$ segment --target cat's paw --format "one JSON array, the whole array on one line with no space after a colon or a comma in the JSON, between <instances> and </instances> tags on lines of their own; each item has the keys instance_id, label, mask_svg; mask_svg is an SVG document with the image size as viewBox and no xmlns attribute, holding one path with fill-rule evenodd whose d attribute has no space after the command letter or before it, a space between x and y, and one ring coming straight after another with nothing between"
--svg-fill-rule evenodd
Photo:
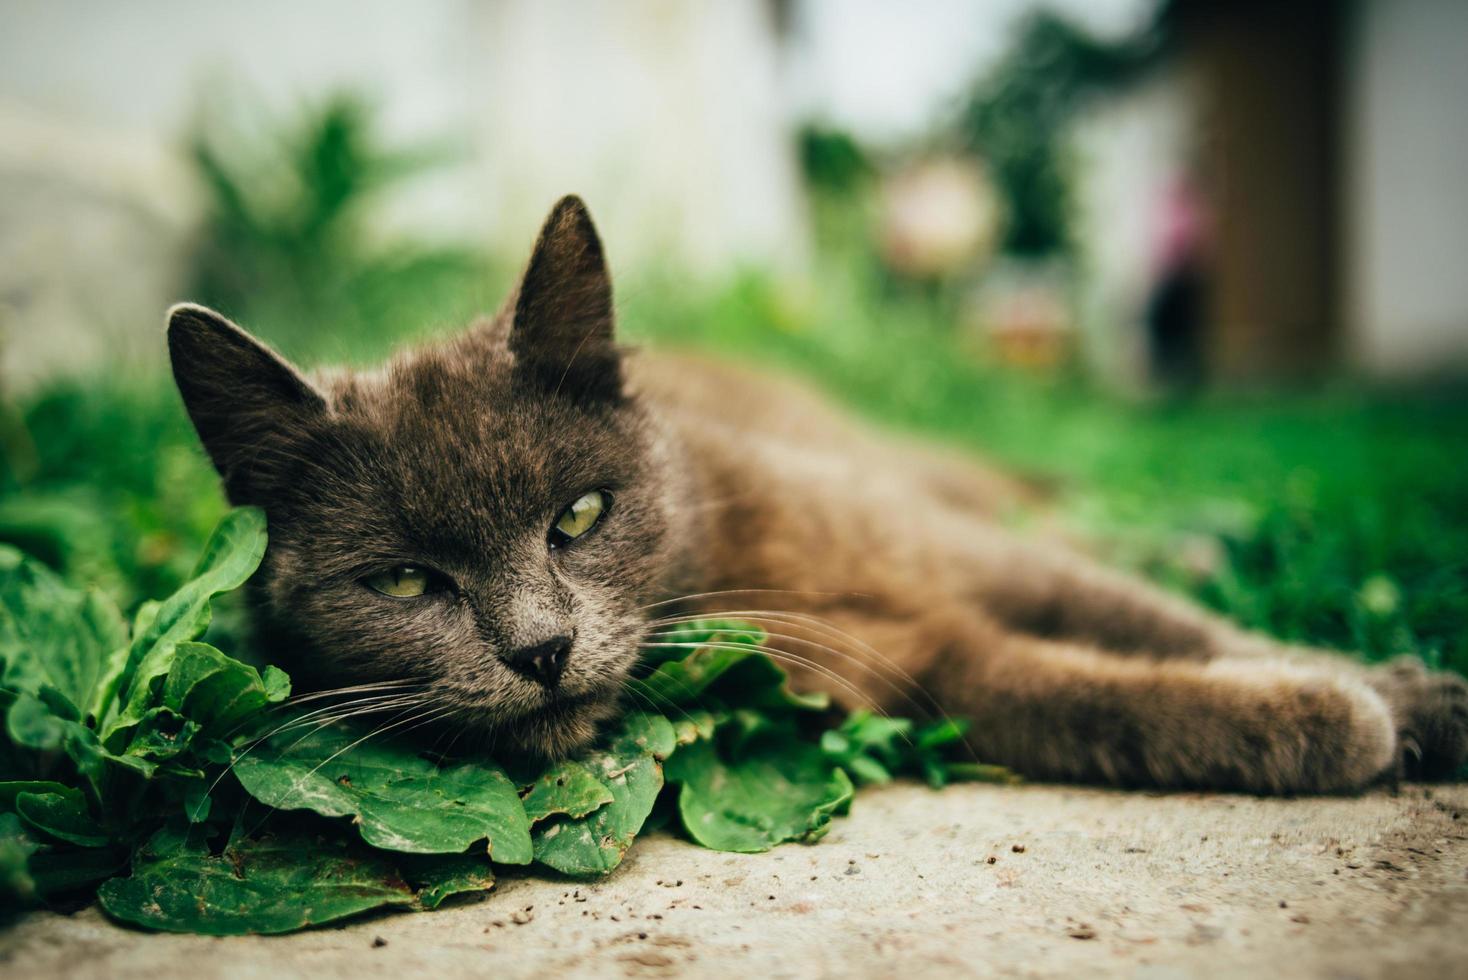
<instances>
[{"instance_id":1,"label":"cat's paw","mask_svg":"<svg viewBox=\"0 0 1468 980\"><path fill-rule=\"evenodd\" d=\"M1429 670L1417 657L1403 656L1370 670L1367 679L1389 705L1398 734L1400 776L1409 779L1435 780L1452 778L1468 761L1468 681L1454 673Z\"/></svg>"}]
</instances>

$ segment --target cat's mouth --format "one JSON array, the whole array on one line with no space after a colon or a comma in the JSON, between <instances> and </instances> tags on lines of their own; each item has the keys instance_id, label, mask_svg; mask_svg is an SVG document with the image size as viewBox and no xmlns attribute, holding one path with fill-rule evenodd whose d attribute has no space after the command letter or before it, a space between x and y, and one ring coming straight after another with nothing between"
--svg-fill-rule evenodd
<instances>
[{"instance_id":1,"label":"cat's mouth","mask_svg":"<svg viewBox=\"0 0 1468 980\"><path fill-rule=\"evenodd\" d=\"M552 760L569 755L591 743L596 737L599 725L615 714L617 701L614 690L607 688L595 688L574 693L548 689L539 704L526 704L510 713L503 704L489 704L461 711L460 716L464 721L491 733L496 741L507 746L517 754Z\"/></svg>"}]
</instances>

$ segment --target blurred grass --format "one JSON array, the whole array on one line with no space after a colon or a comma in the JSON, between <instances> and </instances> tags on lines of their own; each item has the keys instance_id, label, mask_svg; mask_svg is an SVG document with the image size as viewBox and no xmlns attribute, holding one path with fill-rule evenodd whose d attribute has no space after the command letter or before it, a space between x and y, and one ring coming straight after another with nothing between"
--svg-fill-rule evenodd
<instances>
[{"instance_id":1,"label":"blurred grass","mask_svg":"<svg viewBox=\"0 0 1468 980\"><path fill-rule=\"evenodd\" d=\"M1055 503L1065 522L1119 562L1189 594L1244 623L1288 639L1359 651L1373 659L1414 651L1433 663L1468 671L1468 421L1464 390L1382 391L1344 383L1318 390L1215 394L1170 403L1142 404L1106 393L1069 374L1047 379L982 365L958 349L930 303L894 295L834 273L821 277L827 291L818 297L786 297L768 281L750 275L712 301L684 297L665 285L623 297L629 331L651 342L694 345L804 374L877 423L971 447L1058 488Z\"/></svg>"},{"instance_id":2,"label":"blurred grass","mask_svg":"<svg viewBox=\"0 0 1468 980\"><path fill-rule=\"evenodd\" d=\"M1355 650L1375 659L1409 651L1468 672L1468 400L1463 389L1390 393L1347 384L1315 390L1206 395L1187 401L1139 405L1099 390L1072 371L1046 378L984 364L954 342L951 298L894 287L859 249L828 247L812 286L797 288L753 271L735 275L723 286L694 286L671 276L621 280L618 285L623 338L635 343L698 347L809 377L876 423L972 447L1058 487L1054 505L1064 521L1114 558L1250 625L1287 638ZM374 151L367 116L347 102L285 128L272 156L237 156L218 148L218 134L198 134L190 144L213 202L190 273L195 299L217 305L304 362L376 360L396 343L457 326L497 305L509 280L507 268L469 251L370 240L370 200L421 166L421 158ZM122 374L115 370L54 381L0 411L0 537L33 552L74 580L106 587L127 607L176 586L225 504L165 372Z\"/></svg>"}]
</instances>

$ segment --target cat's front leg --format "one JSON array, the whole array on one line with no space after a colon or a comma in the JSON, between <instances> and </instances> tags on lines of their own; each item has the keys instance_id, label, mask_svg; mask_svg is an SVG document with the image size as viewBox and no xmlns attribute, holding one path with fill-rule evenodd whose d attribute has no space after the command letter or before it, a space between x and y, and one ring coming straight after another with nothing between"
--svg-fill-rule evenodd
<instances>
[{"instance_id":1,"label":"cat's front leg","mask_svg":"<svg viewBox=\"0 0 1468 980\"><path fill-rule=\"evenodd\" d=\"M923 679L952 714L972 717L971 741L984 760L1005 764L1033 778L1102 782L1118 785L1242 790L1267 793L1356 791L1395 770L1399 741L1389 701L1353 670L1302 665L1284 660L1159 661L1109 655L1092 649L1015 634L984 620L952 623L950 640Z\"/></svg>"}]
</instances>

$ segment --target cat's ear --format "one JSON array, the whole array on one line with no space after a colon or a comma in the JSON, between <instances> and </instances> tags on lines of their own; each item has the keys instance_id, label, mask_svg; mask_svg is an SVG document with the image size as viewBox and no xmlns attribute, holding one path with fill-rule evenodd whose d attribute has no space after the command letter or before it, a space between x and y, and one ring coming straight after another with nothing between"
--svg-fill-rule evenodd
<instances>
[{"instance_id":1,"label":"cat's ear","mask_svg":"<svg viewBox=\"0 0 1468 980\"><path fill-rule=\"evenodd\" d=\"M613 339L613 305L610 278L599 237L583 202L573 194L558 201L542 228L531 259L515 297L509 346L516 359L516 371L531 383L547 391L583 401L616 401L622 397L621 363Z\"/></svg>"},{"instance_id":2,"label":"cat's ear","mask_svg":"<svg viewBox=\"0 0 1468 980\"><path fill-rule=\"evenodd\" d=\"M299 441L305 427L328 410L325 398L281 356L218 313L194 304L179 304L168 311L168 346L175 381L196 431L224 481L230 500L236 504L262 503L271 478L290 457L290 447Z\"/></svg>"}]
</instances>

